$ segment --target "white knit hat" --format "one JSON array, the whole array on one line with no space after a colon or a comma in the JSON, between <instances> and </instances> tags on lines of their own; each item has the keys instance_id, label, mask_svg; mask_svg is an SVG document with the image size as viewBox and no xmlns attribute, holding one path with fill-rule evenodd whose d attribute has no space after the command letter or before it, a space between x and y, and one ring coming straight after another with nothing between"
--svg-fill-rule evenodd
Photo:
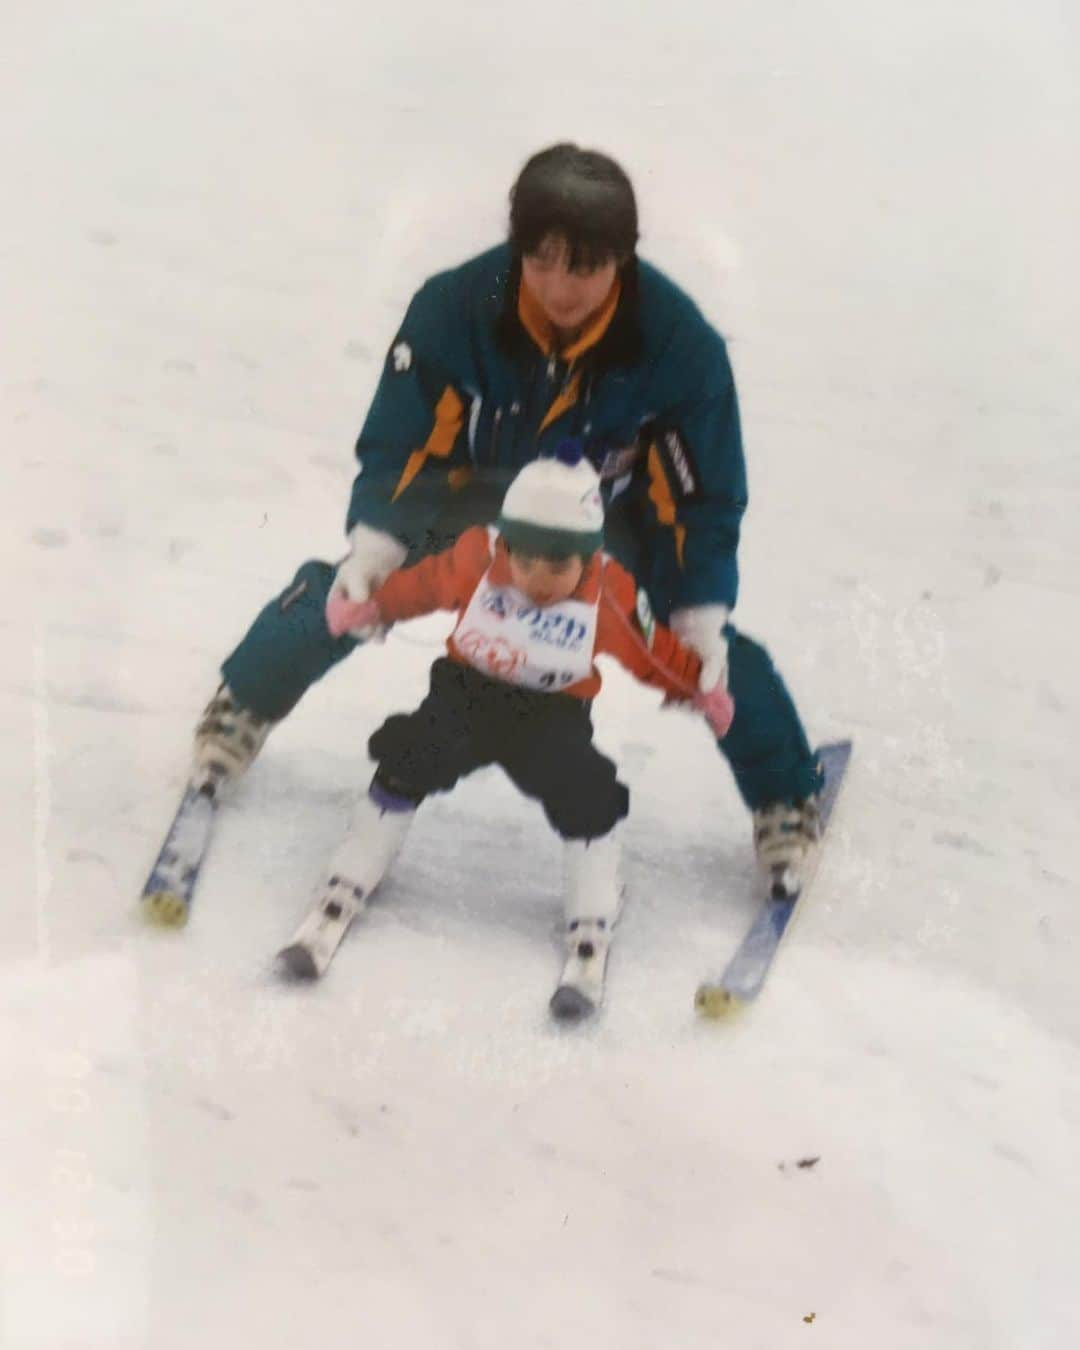
<instances>
[{"instance_id":1,"label":"white knit hat","mask_svg":"<svg viewBox=\"0 0 1080 1350\"><path fill-rule=\"evenodd\" d=\"M559 457L538 459L521 470L506 492L497 526L507 546L518 551L543 557L590 556L602 546L604 514L599 477L588 461L560 448Z\"/></svg>"}]
</instances>

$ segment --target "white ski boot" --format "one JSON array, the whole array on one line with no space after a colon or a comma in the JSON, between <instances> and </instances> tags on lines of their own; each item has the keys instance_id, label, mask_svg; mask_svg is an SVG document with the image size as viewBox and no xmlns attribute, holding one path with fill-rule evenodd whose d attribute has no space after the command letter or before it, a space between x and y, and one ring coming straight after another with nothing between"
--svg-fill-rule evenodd
<instances>
[{"instance_id":1,"label":"white ski boot","mask_svg":"<svg viewBox=\"0 0 1080 1350\"><path fill-rule=\"evenodd\" d=\"M607 835L589 840L569 840L564 846L564 893L567 958L558 986L550 1001L551 1014L562 1020L580 1019L596 1010L602 1002L606 969L612 934L619 913L621 896L618 878L619 844L613 831Z\"/></svg>"},{"instance_id":2,"label":"white ski boot","mask_svg":"<svg viewBox=\"0 0 1080 1350\"><path fill-rule=\"evenodd\" d=\"M240 705L227 684L223 683L205 708L195 731L193 787L213 793L222 784L233 781L246 771L262 747L273 724Z\"/></svg>"},{"instance_id":3,"label":"white ski boot","mask_svg":"<svg viewBox=\"0 0 1080 1350\"><path fill-rule=\"evenodd\" d=\"M772 896L776 899L788 898L799 894L811 858L821 836L822 828L818 798L813 796L795 803L781 802L771 804L753 812L754 843L758 864L770 879Z\"/></svg>"},{"instance_id":4,"label":"white ski boot","mask_svg":"<svg viewBox=\"0 0 1080 1350\"><path fill-rule=\"evenodd\" d=\"M333 855L318 890L315 904L279 957L291 975L312 980L324 974L351 923L360 913L396 857L417 811L414 802L391 794L374 782L358 803L346 837Z\"/></svg>"}]
</instances>

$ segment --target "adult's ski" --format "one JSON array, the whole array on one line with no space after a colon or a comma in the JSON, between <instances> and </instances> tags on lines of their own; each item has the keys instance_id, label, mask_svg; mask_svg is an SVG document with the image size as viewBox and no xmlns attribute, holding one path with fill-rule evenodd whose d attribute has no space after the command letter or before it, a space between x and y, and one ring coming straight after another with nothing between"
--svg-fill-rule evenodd
<instances>
[{"instance_id":1,"label":"adult's ski","mask_svg":"<svg viewBox=\"0 0 1080 1350\"><path fill-rule=\"evenodd\" d=\"M827 828L852 754L852 741L846 740L821 746L817 753L824 772L824 782L820 796L821 836L810 859L798 891L788 892L776 885L757 913L749 929L721 976L701 981L695 993L695 1008L704 1017L717 1018L756 998L765 983L782 940L797 907L813 880L827 833Z\"/></svg>"},{"instance_id":2,"label":"adult's ski","mask_svg":"<svg viewBox=\"0 0 1080 1350\"><path fill-rule=\"evenodd\" d=\"M149 922L161 927L181 927L187 923L194 891L209 846L216 812L216 784L212 779L198 785L189 782L167 833L166 838L141 894L141 910Z\"/></svg>"}]
</instances>

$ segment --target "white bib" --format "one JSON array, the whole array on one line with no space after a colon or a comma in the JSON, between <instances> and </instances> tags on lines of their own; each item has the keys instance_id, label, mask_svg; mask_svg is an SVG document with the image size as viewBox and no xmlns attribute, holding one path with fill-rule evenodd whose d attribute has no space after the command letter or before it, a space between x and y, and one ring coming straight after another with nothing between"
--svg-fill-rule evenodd
<instances>
[{"instance_id":1,"label":"white bib","mask_svg":"<svg viewBox=\"0 0 1080 1350\"><path fill-rule=\"evenodd\" d=\"M489 677L535 690L558 691L588 677L592 670L597 626L598 604L570 599L539 608L515 587L492 585L489 571L482 577L452 636L456 647L465 661Z\"/></svg>"}]
</instances>

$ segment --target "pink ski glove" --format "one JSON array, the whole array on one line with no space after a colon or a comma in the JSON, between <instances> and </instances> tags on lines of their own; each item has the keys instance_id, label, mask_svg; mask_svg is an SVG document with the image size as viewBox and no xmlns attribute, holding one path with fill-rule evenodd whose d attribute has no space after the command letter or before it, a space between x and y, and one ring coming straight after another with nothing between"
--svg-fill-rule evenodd
<instances>
[{"instance_id":1,"label":"pink ski glove","mask_svg":"<svg viewBox=\"0 0 1080 1350\"><path fill-rule=\"evenodd\" d=\"M352 601L342 591L332 590L327 600L325 614L327 627L331 635L336 638L351 630L377 627L383 621L377 602L371 599L360 602Z\"/></svg>"},{"instance_id":2,"label":"pink ski glove","mask_svg":"<svg viewBox=\"0 0 1080 1350\"><path fill-rule=\"evenodd\" d=\"M722 739L727 733L733 721L735 710L735 704L725 685L719 683L706 692L698 692L693 698L693 706L703 714L717 738Z\"/></svg>"}]
</instances>

